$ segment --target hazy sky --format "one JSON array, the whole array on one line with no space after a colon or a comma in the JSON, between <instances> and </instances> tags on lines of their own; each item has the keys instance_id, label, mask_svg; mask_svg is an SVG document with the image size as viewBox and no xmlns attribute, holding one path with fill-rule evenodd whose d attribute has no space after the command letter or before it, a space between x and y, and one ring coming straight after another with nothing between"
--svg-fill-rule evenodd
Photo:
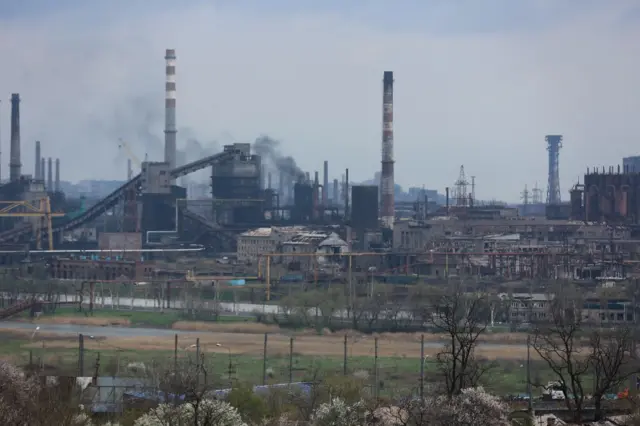
<instances>
[{"instance_id":1,"label":"hazy sky","mask_svg":"<svg viewBox=\"0 0 640 426\"><path fill-rule=\"evenodd\" d=\"M201 141L249 141L264 133L282 141L284 152L294 156L305 171L321 170L325 158L336 178L348 166L354 181L367 179L380 169L383 70L395 71L395 154L397 183L443 190L454 182L463 163L468 176L476 175L477 197L516 201L525 184L546 187L547 157L544 134L564 134L564 145L560 157L562 198L568 200L567 190L589 166L618 165L622 156L639 154L640 124L640 3L632 0L520 0L359 0L229 0L223 1L107 0L35 0L19 2L2 1L0 17L2 175L8 176L10 92L21 93L23 172L34 171L34 140L41 139L45 156L61 157L63 180L125 177L125 162L118 152L118 137L129 140L139 158L161 159L164 87L164 48L177 48L178 124Z\"/></svg>"}]
</instances>

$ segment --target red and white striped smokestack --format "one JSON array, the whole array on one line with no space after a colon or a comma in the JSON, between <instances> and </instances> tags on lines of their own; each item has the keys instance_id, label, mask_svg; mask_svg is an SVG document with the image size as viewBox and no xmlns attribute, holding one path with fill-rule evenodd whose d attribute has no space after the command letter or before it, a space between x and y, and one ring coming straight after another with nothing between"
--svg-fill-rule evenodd
<instances>
[{"instance_id":1,"label":"red and white striped smokestack","mask_svg":"<svg viewBox=\"0 0 640 426\"><path fill-rule=\"evenodd\" d=\"M381 182L381 217L384 227L392 229L395 215L394 196L394 169L393 146L393 71L385 71L383 78L383 118L382 143Z\"/></svg>"},{"instance_id":2,"label":"red and white striped smokestack","mask_svg":"<svg viewBox=\"0 0 640 426\"><path fill-rule=\"evenodd\" d=\"M165 150L164 161L169 163L170 170L176 168L176 135L177 131L176 124L176 53L175 49L166 49L165 59L166 63L165 101Z\"/></svg>"}]
</instances>

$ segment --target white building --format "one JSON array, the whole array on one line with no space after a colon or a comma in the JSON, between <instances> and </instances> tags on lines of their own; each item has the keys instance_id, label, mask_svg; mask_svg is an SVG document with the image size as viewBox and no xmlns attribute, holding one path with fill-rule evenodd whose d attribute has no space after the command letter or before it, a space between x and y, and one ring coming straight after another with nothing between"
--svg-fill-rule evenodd
<instances>
[{"instance_id":1,"label":"white building","mask_svg":"<svg viewBox=\"0 0 640 426\"><path fill-rule=\"evenodd\" d=\"M261 255L272 253L279 251L280 245L284 239L284 234L280 232L277 228L272 227L270 228L259 228L242 233L238 238L237 243L237 258L239 262L248 263L256 263Z\"/></svg>"}]
</instances>

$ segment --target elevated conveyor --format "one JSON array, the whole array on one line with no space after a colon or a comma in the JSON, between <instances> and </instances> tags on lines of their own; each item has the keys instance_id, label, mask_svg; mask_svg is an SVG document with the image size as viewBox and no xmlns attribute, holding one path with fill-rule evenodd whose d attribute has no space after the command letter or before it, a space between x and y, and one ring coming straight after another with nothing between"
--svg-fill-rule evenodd
<instances>
[{"instance_id":1,"label":"elevated conveyor","mask_svg":"<svg viewBox=\"0 0 640 426\"><path fill-rule=\"evenodd\" d=\"M138 174L99 202L95 204L79 215L54 227L53 234L74 230L94 220L108 211L124 198L124 193L133 186L138 190L142 181L142 176ZM170 173L172 178L178 178L200 170L219 162L231 158L240 152L227 148L224 152L212 155L173 169ZM0 242L16 241L31 236L34 227L30 224L26 224L0 233Z\"/></svg>"}]
</instances>

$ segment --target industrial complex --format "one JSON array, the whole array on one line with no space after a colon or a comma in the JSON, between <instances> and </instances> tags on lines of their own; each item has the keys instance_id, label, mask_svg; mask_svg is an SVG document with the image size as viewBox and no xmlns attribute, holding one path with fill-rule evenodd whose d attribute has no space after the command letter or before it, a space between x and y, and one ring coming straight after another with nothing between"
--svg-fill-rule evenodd
<instances>
[{"instance_id":1,"label":"industrial complex","mask_svg":"<svg viewBox=\"0 0 640 426\"><path fill-rule=\"evenodd\" d=\"M177 152L176 50L166 49L164 160L140 162L138 175L131 170L136 155L130 155L128 179L98 200L79 199L64 193L60 181L60 159L47 157L46 146L35 140L34 174L24 174L21 150L19 94L11 94L11 139L8 180L0 186L0 259L5 266L25 262L46 262L53 278L75 278L89 274L85 265L102 263L100 276L150 280L157 271L154 261L172 253L216 259L225 264L242 265L243 274L276 281L295 272L299 280L328 274L335 278L345 274L347 263L360 271L376 271L379 280L389 282L419 276L440 277L463 273L509 277L570 277L623 276L633 270L637 249L633 243L640 227L640 157L625 158L620 166L588 169L582 182L564 190L571 195L564 198L559 172L563 135L555 134L544 137L548 154L548 179L545 199L537 184L532 190L524 189L520 206L482 202L475 199L475 175L468 179L463 165L453 185L439 191L416 188L401 194L394 182L393 71L382 73L381 167L376 179L360 185L350 182L348 169L331 173L328 161L323 162L321 171L302 171L293 159L280 154L276 142L263 135L251 143L226 144L221 152L186 163ZM180 178L201 170L209 171L208 196L194 196ZM278 277L265 276L267 269ZM120 147L129 149L123 140Z\"/></svg>"}]
</instances>

